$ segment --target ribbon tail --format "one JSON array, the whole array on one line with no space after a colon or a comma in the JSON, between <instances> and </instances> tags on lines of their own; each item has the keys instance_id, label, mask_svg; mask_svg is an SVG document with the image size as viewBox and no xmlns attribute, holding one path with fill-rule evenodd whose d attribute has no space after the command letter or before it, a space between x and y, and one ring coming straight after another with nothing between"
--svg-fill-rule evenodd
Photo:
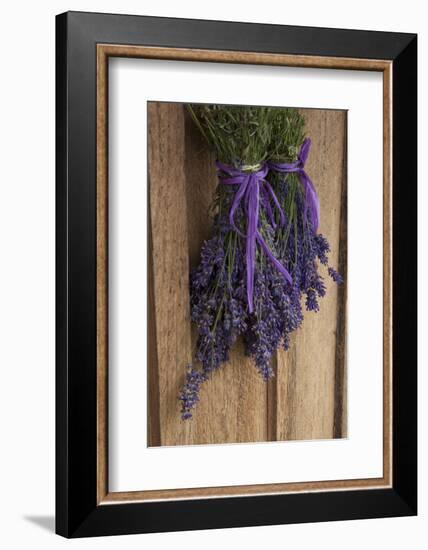
<instances>
[{"instance_id":1,"label":"ribbon tail","mask_svg":"<svg viewBox=\"0 0 428 550\"><path fill-rule=\"evenodd\" d=\"M258 185L252 185L251 177L248 183L248 191L247 195L248 205L248 220L247 231L246 254L247 280L247 298L250 313L253 313L254 309L253 295L254 289L254 271L256 256L256 236L258 232L257 227L259 211L259 189Z\"/></svg>"},{"instance_id":2,"label":"ribbon tail","mask_svg":"<svg viewBox=\"0 0 428 550\"><path fill-rule=\"evenodd\" d=\"M292 278L290 274L287 269L283 266L273 254L267 245L260 233L257 230L257 239L266 254L277 269L284 277L289 284L292 284Z\"/></svg>"},{"instance_id":3,"label":"ribbon tail","mask_svg":"<svg viewBox=\"0 0 428 550\"><path fill-rule=\"evenodd\" d=\"M276 229L277 225L274 217L273 212L270 201L271 197L266 186L264 186L261 188L263 195L264 200L263 202L267 215L273 228Z\"/></svg>"},{"instance_id":4,"label":"ribbon tail","mask_svg":"<svg viewBox=\"0 0 428 550\"><path fill-rule=\"evenodd\" d=\"M299 153L299 157L298 157L302 164L304 166L308 158L311 147L312 142L310 138L306 138L303 142Z\"/></svg>"},{"instance_id":5,"label":"ribbon tail","mask_svg":"<svg viewBox=\"0 0 428 550\"><path fill-rule=\"evenodd\" d=\"M232 227L239 235L244 236L240 230L237 227L235 223L235 214L236 210L239 206L241 201L245 194L248 186L248 178L242 181L242 182L234 198L230 211L229 216L229 220Z\"/></svg>"},{"instance_id":6,"label":"ribbon tail","mask_svg":"<svg viewBox=\"0 0 428 550\"><path fill-rule=\"evenodd\" d=\"M274 192L272 187L268 181L264 179L264 183L266 190L267 188L267 193L273 201L279 213L282 227L285 226L285 215L281 206Z\"/></svg>"},{"instance_id":7,"label":"ribbon tail","mask_svg":"<svg viewBox=\"0 0 428 550\"><path fill-rule=\"evenodd\" d=\"M305 215L308 207L309 209L312 223L314 231L317 231L319 226L320 220L320 205L319 198L313 183L304 170L301 174L302 182L305 188L306 198L305 211Z\"/></svg>"},{"instance_id":8,"label":"ribbon tail","mask_svg":"<svg viewBox=\"0 0 428 550\"><path fill-rule=\"evenodd\" d=\"M249 310L249 313L253 313L254 309L253 297L254 287L254 267L256 243L255 236L250 236L252 237L247 237L246 251L246 255L247 261L246 260L247 273L247 298Z\"/></svg>"}]
</instances>

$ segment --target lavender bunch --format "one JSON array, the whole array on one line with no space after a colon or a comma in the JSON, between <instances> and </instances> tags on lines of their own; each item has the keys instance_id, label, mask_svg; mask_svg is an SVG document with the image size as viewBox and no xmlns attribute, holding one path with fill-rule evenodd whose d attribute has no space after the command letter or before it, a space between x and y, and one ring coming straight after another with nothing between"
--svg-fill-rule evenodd
<instances>
[{"instance_id":1,"label":"lavender bunch","mask_svg":"<svg viewBox=\"0 0 428 550\"><path fill-rule=\"evenodd\" d=\"M246 213L241 202L234 213L235 227L231 225L230 214L237 188L219 183L213 203L213 236L202 246L200 264L192 271L190 279L191 317L198 331L195 359L200 365L199 369L189 364L184 385L180 394L182 418L189 419L199 400L201 386L213 372L229 360L230 350L239 335L243 338L246 354L253 358L256 367L266 381L273 376L272 357L280 346L288 349L291 333L302 325L303 320L302 295L306 296L306 308L311 311L319 311L318 298L325 295L325 285L317 270L317 261L327 266L328 243L310 224L305 214L305 197L298 176L294 174L283 175L272 172L268 177L282 210L273 208L271 197L267 193L261 194L257 229L266 246L292 276L288 281L259 246L255 249L254 268L253 308L250 312L247 293L246 239L244 235L248 222ZM206 105L202 106L189 106L189 112L202 133L215 150L219 161L240 171L256 172L269 161L294 162L304 139L304 120L297 110L256 107ZM340 275L329 266L329 274L339 283Z\"/></svg>"}]
</instances>

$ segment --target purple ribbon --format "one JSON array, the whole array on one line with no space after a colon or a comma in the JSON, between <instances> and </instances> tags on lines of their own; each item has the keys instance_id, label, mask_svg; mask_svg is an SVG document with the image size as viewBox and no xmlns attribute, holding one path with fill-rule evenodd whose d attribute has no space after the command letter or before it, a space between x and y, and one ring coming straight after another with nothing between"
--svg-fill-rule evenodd
<instances>
[{"instance_id":1,"label":"purple ribbon","mask_svg":"<svg viewBox=\"0 0 428 550\"><path fill-rule=\"evenodd\" d=\"M320 223L320 205L317 193L313 183L304 169L305 164L308 157L311 145L311 140L307 137L302 144L298 157L298 160L292 163L281 163L269 162L268 164L269 168L277 172L284 173L298 173L303 186L305 190L306 199L305 200L305 218L309 209L312 224L315 232L317 231Z\"/></svg>"},{"instance_id":2,"label":"purple ribbon","mask_svg":"<svg viewBox=\"0 0 428 550\"><path fill-rule=\"evenodd\" d=\"M290 274L272 253L258 230L260 200L261 196L272 225L276 227L270 202L272 199L280 215L281 223L285 224L285 217L278 200L270 184L265 179L269 169L267 165L263 166L260 170L253 172L245 172L219 162L216 162L222 184L231 185L239 185L232 204L229 216L231 226L238 234L246 238L247 296L250 314L254 311L253 297L254 285L254 275L256 252L256 243L258 242L267 256L288 282L293 283ZM243 200L243 209L247 216L247 234L245 235L238 229L235 223L235 212Z\"/></svg>"}]
</instances>

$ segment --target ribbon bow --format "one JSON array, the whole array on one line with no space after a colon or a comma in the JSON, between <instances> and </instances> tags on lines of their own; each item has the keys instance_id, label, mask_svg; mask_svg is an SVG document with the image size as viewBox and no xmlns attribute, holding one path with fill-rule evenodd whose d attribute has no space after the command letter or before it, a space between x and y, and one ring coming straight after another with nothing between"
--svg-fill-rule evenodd
<instances>
[{"instance_id":1,"label":"ribbon bow","mask_svg":"<svg viewBox=\"0 0 428 550\"><path fill-rule=\"evenodd\" d=\"M223 184L230 185L239 185L231 207L229 216L230 224L237 233L246 238L247 296L250 314L254 311L253 297L255 260L256 254L256 241L260 244L264 252L278 270L291 285L292 280L288 271L274 256L264 240L258 229L259 221L260 193L263 193L264 204L269 217L274 227L276 226L270 204L271 198L280 214L281 223L285 224L285 217L278 200L270 184L265 179L269 169L267 165L261 167L258 171L248 172L237 169L217 161L218 174ZM247 213L247 234L245 235L238 229L235 223L235 212L243 200L243 211Z\"/></svg>"},{"instance_id":2,"label":"ribbon bow","mask_svg":"<svg viewBox=\"0 0 428 550\"><path fill-rule=\"evenodd\" d=\"M305 216L306 218L308 208L309 210L314 231L317 231L320 223L320 205L317 193L313 183L304 169L305 164L308 157L311 145L311 140L307 137L303 143L300 150L297 161L290 163L281 163L269 162L268 166L273 170L282 173L298 173L303 186L305 190Z\"/></svg>"}]
</instances>

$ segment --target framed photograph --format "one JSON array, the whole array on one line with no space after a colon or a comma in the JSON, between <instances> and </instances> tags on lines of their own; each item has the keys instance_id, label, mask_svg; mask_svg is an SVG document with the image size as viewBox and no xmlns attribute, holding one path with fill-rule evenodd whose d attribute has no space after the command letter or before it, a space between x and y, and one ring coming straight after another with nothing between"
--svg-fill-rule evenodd
<instances>
[{"instance_id":1,"label":"framed photograph","mask_svg":"<svg viewBox=\"0 0 428 550\"><path fill-rule=\"evenodd\" d=\"M76 537L401 516L417 514L416 367L417 36L409 34L69 12L56 17L57 216L56 529L61 536Z\"/></svg>"}]
</instances>

